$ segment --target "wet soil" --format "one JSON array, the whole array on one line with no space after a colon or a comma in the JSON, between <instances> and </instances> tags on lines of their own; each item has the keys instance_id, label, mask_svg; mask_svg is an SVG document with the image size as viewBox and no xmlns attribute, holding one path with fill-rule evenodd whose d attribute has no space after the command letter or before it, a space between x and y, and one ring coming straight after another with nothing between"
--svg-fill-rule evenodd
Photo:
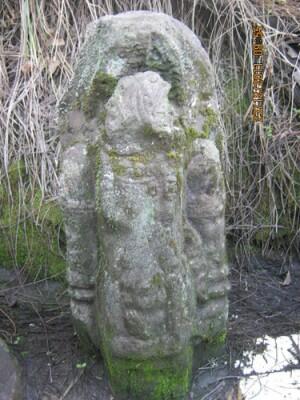
<instances>
[{"instance_id":1,"label":"wet soil","mask_svg":"<svg viewBox=\"0 0 300 400\"><path fill-rule=\"evenodd\" d=\"M267 260L254 256L248 261L247 270L240 271L235 265L231 265L231 283L230 302L228 346L236 351L239 346L244 347L252 344L257 337L268 335L275 337L285 335L289 335L300 331L300 260L292 260L289 265L283 264L281 260Z\"/></svg>"},{"instance_id":2,"label":"wet soil","mask_svg":"<svg viewBox=\"0 0 300 400\"><path fill-rule=\"evenodd\" d=\"M50 281L41 281L27 284L21 274L0 269L0 336L7 342L19 361L24 373L25 387L24 400L113 400L108 381L100 355L88 356L82 349L72 326L67 292L63 285ZM261 342L256 339L266 335L273 337L300 333L300 262L295 261L287 268L283 268L280 261L269 261L254 257L249 260L247 267L242 270L236 265L232 263L230 276L231 284L228 335L225 352L217 359L212 359L205 365L195 371L191 392L189 398L195 400L207 400L244 399L237 383L245 374L235 360L241 360L246 351L261 352ZM299 369L300 365L294 362L291 366L285 364L284 369L290 368ZM300 354L298 347L295 352Z\"/></svg>"}]
</instances>

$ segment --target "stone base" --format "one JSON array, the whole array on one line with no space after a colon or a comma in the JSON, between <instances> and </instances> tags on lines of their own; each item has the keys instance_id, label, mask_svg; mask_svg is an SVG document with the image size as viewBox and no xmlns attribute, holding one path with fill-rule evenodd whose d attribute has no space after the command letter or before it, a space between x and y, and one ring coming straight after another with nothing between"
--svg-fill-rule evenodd
<instances>
[{"instance_id":1,"label":"stone base","mask_svg":"<svg viewBox=\"0 0 300 400\"><path fill-rule=\"evenodd\" d=\"M189 347L179 355L160 359L136 360L111 358L106 360L107 368L109 372L112 389L117 398L121 400L139 400L143 399L152 400L185 400L190 388L192 364L192 348Z\"/></svg>"}]
</instances>

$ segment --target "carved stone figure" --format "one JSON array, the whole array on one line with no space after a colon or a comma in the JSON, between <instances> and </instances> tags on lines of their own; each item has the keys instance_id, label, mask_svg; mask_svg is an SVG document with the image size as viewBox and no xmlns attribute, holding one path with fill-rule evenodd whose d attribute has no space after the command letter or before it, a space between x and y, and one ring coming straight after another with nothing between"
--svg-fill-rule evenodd
<instances>
[{"instance_id":1,"label":"carved stone figure","mask_svg":"<svg viewBox=\"0 0 300 400\"><path fill-rule=\"evenodd\" d=\"M108 370L113 391L119 399L184 399L190 384L193 348L215 344L224 338L227 315L227 294L228 288L224 233L224 186L217 144L223 145L210 64L206 53L194 34L183 24L164 14L145 12L130 12L113 16L106 16L91 24L70 86L60 105L60 126L62 147L61 178L61 203L64 211L67 242L68 276L74 324L83 341L90 340L102 353Z\"/></svg>"}]
</instances>

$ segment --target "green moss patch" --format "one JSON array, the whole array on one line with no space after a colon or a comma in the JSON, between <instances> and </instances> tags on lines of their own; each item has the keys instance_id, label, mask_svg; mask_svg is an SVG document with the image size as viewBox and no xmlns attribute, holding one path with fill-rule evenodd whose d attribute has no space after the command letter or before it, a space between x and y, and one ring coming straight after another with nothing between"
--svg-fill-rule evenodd
<instances>
[{"instance_id":1,"label":"green moss patch","mask_svg":"<svg viewBox=\"0 0 300 400\"><path fill-rule=\"evenodd\" d=\"M186 138L186 142L188 146L191 145L194 140L200 138L204 139L208 139L210 135L212 129L216 128L218 124L218 119L217 115L214 110L209 107L206 107L205 109L201 111L204 117L204 121L201 132L192 127L186 126L182 120L178 121L183 128L185 133Z\"/></svg>"},{"instance_id":2,"label":"green moss patch","mask_svg":"<svg viewBox=\"0 0 300 400\"><path fill-rule=\"evenodd\" d=\"M129 156L119 155L116 151L112 149L108 153L110 159L113 172L115 175L120 176L124 175L126 171L126 169L122 164L122 159L126 159L132 162L134 166L134 174L137 178L138 177L142 176L142 174L137 168L138 164L146 164L153 158L153 154L149 152L145 152L134 154Z\"/></svg>"},{"instance_id":3,"label":"green moss patch","mask_svg":"<svg viewBox=\"0 0 300 400\"><path fill-rule=\"evenodd\" d=\"M171 83L171 88L169 92L168 97L170 100L175 101L179 104L183 104L186 99L186 95L185 90L182 86L181 72L177 65L176 55L170 53L170 49L166 48L164 44L158 40L153 40L152 44L152 48L147 57L146 61L146 65L147 69L157 72L161 75L163 79Z\"/></svg>"},{"instance_id":4,"label":"green moss patch","mask_svg":"<svg viewBox=\"0 0 300 400\"><path fill-rule=\"evenodd\" d=\"M191 143L196 139L198 138L202 138L204 139L208 138L208 134L206 132L202 131L198 131L195 129L191 127L189 127L185 129L185 132L187 139L188 142Z\"/></svg>"},{"instance_id":5,"label":"green moss patch","mask_svg":"<svg viewBox=\"0 0 300 400\"><path fill-rule=\"evenodd\" d=\"M108 154L110 159L113 172L115 175L120 176L124 175L126 171L125 167L120 163L120 158L122 157L118 155L115 150L112 150L108 152Z\"/></svg>"},{"instance_id":6,"label":"green moss patch","mask_svg":"<svg viewBox=\"0 0 300 400\"><path fill-rule=\"evenodd\" d=\"M101 71L98 71L95 76L93 80L89 90L83 94L81 101L81 107L83 111L87 116L89 118L93 118L95 115L100 101L105 102L111 97L114 91L118 81L114 76L105 73Z\"/></svg>"},{"instance_id":7,"label":"green moss patch","mask_svg":"<svg viewBox=\"0 0 300 400\"><path fill-rule=\"evenodd\" d=\"M211 132L211 130L217 126L218 122L217 114L209 107L207 107L204 111L205 120L202 129L202 137L207 138L209 138L209 136Z\"/></svg>"},{"instance_id":8,"label":"green moss patch","mask_svg":"<svg viewBox=\"0 0 300 400\"><path fill-rule=\"evenodd\" d=\"M202 339L207 344L213 346L211 347L219 346L223 346L225 343L227 335L227 332L225 331L221 331L216 335L208 336Z\"/></svg>"},{"instance_id":9,"label":"green moss patch","mask_svg":"<svg viewBox=\"0 0 300 400\"><path fill-rule=\"evenodd\" d=\"M216 136L215 143L216 146L220 153L221 154L223 153L224 149L224 139L223 135L221 131L219 131Z\"/></svg>"},{"instance_id":10,"label":"green moss patch","mask_svg":"<svg viewBox=\"0 0 300 400\"><path fill-rule=\"evenodd\" d=\"M152 359L142 360L120 359L113 358L106 360L107 365L113 390L120 399L142 400L140 399L155 400L184 400L190 388L192 361L192 350L189 346L182 354L171 358Z\"/></svg>"},{"instance_id":11,"label":"green moss patch","mask_svg":"<svg viewBox=\"0 0 300 400\"><path fill-rule=\"evenodd\" d=\"M154 155L149 152L143 152L141 153L132 155L127 157L127 159L134 162L135 163L140 163L145 164L149 162L153 157L153 156Z\"/></svg>"},{"instance_id":12,"label":"green moss patch","mask_svg":"<svg viewBox=\"0 0 300 400\"><path fill-rule=\"evenodd\" d=\"M166 153L166 154L168 158L172 160L179 161L181 158L181 153L176 152L175 150L172 150Z\"/></svg>"},{"instance_id":13,"label":"green moss patch","mask_svg":"<svg viewBox=\"0 0 300 400\"><path fill-rule=\"evenodd\" d=\"M193 368L197 369L209 360L216 358L221 357L225 350L225 346L227 334L226 331L222 330L217 333L209 333L213 331L210 327L208 334L197 339L197 341L194 346L194 351Z\"/></svg>"},{"instance_id":14,"label":"green moss patch","mask_svg":"<svg viewBox=\"0 0 300 400\"><path fill-rule=\"evenodd\" d=\"M24 269L31 279L36 279L48 277L64 280L64 274L66 267L64 258L62 254L62 248L64 245L64 233L62 227L62 216L59 206L53 201L48 201L44 200L41 192L38 188L32 189L26 183L27 178L24 164L19 161L12 165L9 171L9 179L11 191L11 196L9 195L7 182L2 182L0 186L0 265L7 268L18 267ZM22 182L22 188L18 185Z\"/></svg>"}]
</instances>

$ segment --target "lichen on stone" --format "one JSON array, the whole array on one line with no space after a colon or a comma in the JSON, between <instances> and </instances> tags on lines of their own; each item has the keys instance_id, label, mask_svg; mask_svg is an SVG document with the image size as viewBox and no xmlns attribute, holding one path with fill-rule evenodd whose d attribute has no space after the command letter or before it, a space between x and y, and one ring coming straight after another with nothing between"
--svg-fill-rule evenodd
<instances>
[{"instance_id":1,"label":"lichen on stone","mask_svg":"<svg viewBox=\"0 0 300 400\"><path fill-rule=\"evenodd\" d=\"M203 111L204 118L205 118L201 134L202 134L202 138L209 138L210 134L212 129L216 127L218 123L218 118L216 112L210 107L206 107Z\"/></svg>"}]
</instances>

